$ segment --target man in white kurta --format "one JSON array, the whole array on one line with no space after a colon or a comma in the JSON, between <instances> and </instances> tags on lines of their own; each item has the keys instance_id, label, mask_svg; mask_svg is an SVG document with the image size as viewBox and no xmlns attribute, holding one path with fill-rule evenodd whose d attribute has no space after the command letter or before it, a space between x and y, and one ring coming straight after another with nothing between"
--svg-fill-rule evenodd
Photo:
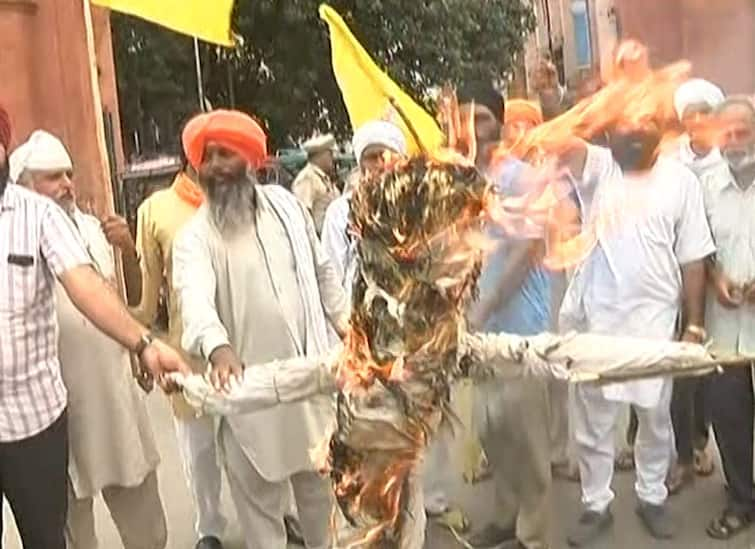
<instances>
[{"instance_id":1,"label":"man in white kurta","mask_svg":"<svg viewBox=\"0 0 755 549\"><path fill-rule=\"evenodd\" d=\"M159 458L143 396L132 376L129 352L97 329L74 307L62 286L58 283L55 296L59 327L59 352L63 379L68 391L69 465L69 507L65 533L68 547L72 549L94 549L98 548L93 507L94 497L101 494L116 525L125 549L158 549L166 546L167 536L165 517L159 493L156 472ZM80 211L75 204L75 191L70 178L72 163L63 145L57 138L43 131L36 131L14 159L19 172L18 182L54 200L71 216L96 267L104 278L116 285L114 256L97 219Z\"/></svg>"},{"instance_id":2,"label":"man in white kurta","mask_svg":"<svg viewBox=\"0 0 755 549\"><path fill-rule=\"evenodd\" d=\"M706 211L716 245L715 261L709 261L710 286L707 302L706 323L714 351L721 354L755 355L755 214L755 107L745 99L730 99L720 107L719 124L725 131L722 161L701 178L705 194ZM744 368L732 368L711 380L710 401L713 424L728 487L726 508L708 525L707 533L715 539L728 539L748 528L755 515L755 495L753 491L753 424L754 402L751 370Z\"/></svg>"},{"instance_id":3,"label":"man in white kurta","mask_svg":"<svg viewBox=\"0 0 755 549\"><path fill-rule=\"evenodd\" d=\"M624 175L600 181L589 217L593 222L599 241L583 264L577 269L566 293L560 316L561 329L671 340L676 336L677 317L690 308L686 302L688 273L699 273L703 259L714 251L704 212L701 186L694 175L676 161L661 158L646 172L635 171L634 166L624 166ZM670 414L671 380L663 378L605 386L580 385L575 390L574 428L581 476L582 500L585 510L569 540L570 546L581 547L589 544L611 525L610 505L615 497L611 487L615 451L613 433L622 403L632 403L636 408L640 425L635 447L638 511L652 536L669 537L672 533L664 505L668 494L664 481L671 461L672 429Z\"/></svg>"},{"instance_id":4,"label":"man in white kurta","mask_svg":"<svg viewBox=\"0 0 755 549\"><path fill-rule=\"evenodd\" d=\"M250 171L265 157L264 135L250 118L237 112L215 111L190 122L198 129L188 128L187 158L199 171L199 181L207 195L207 202L181 232L174 244L174 282L180 298L184 327L183 346L188 352L207 358L216 372L226 369L229 363L249 365L300 356L318 356L328 348L328 329L333 326L343 329L348 314L346 298L332 264L321 249L311 217L297 200L280 186L256 186ZM283 521L291 483L307 548L317 549L328 547L332 505L329 482L317 473L309 452L325 440L334 420L332 398L320 395L299 403L284 404L274 409L220 419L218 427L219 445L248 549L284 548L287 541ZM230 220L241 207L241 221L230 230L218 216L221 192L241 193L224 212ZM241 178L225 179L240 168Z\"/></svg>"}]
</instances>

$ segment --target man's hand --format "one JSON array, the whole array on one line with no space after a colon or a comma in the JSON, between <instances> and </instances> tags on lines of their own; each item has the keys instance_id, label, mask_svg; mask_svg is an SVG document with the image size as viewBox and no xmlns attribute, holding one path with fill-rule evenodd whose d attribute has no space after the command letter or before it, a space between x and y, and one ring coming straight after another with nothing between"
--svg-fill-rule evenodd
<instances>
[{"instance_id":1,"label":"man's hand","mask_svg":"<svg viewBox=\"0 0 755 549\"><path fill-rule=\"evenodd\" d=\"M110 215L101 222L102 229L109 243L117 248L125 254L129 254L136 255L136 247L129 228L127 221L122 217L114 215Z\"/></svg>"},{"instance_id":2,"label":"man's hand","mask_svg":"<svg viewBox=\"0 0 755 549\"><path fill-rule=\"evenodd\" d=\"M210 380L215 390L228 392L231 388L231 380L239 381L243 374L243 365L231 347L226 345L219 347L212 352L210 356L210 360L212 367L210 374Z\"/></svg>"},{"instance_id":3,"label":"man's hand","mask_svg":"<svg viewBox=\"0 0 755 549\"><path fill-rule=\"evenodd\" d=\"M716 291L717 300L723 307L731 309L737 308L743 303L743 291L741 287L737 285L722 272L717 272L714 276L713 284Z\"/></svg>"},{"instance_id":4,"label":"man's hand","mask_svg":"<svg viewBox=\"0 0 755 549\"><path fill-rule=\"evenodd\" d=\"M178 372L189 376L192 372L190 368L176 351L166 344L159 340L154 340L151 344L146 347L139 358L141 362L148 370L166 392L174 390L173 384L168 382L164 375L171 372Z\"/></svg>"}]
</instances>

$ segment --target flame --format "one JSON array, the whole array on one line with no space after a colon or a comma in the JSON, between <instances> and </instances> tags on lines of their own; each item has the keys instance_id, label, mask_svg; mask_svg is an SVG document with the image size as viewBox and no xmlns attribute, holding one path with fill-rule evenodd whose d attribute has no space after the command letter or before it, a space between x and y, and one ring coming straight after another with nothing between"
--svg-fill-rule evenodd
<instances>
[{"instance_id":1,"label":"flame","mask_svg":"<svg viewBox=\"0 0 755 549\"><path fill-rule=\"evenodd\" d=\"M593 225L581 225L564 189L569 173L553 159L577 155L585 150L585 142L614 128L627 130L650 129L661 132L662 136L656 155L678 145L677 134L668 129L676 116L673 106L673 97L677 87L689 78L691 66L684 60L654 71L649 68L646 48L637 41L626 41L617 48L611 79L601 90L579 102L565 113L528 131L513 143L501 144L493 153L492 164L499 164L512 157L526 158L533 167L525 175L531 191L524 197L493 196L487 204L488 217L508 234L533 238L545 238L547 245L544 266L556 270L568 268L582 262L597 242L597 228ZM626 204L627 208L640 213L646 208L639 200L637 204ZM720 132L711 120L708 130L713 141ZM607 225L603 219L597 223Z\"/></svg>"}]
</instances>

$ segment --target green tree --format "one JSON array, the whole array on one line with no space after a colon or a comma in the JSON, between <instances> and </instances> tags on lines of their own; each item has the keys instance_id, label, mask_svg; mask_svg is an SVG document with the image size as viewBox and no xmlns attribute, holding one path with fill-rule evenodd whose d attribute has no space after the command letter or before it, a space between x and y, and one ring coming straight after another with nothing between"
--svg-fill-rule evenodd
<instances>
[{"instance_id":1,"label":"green tree","mask_svg":"<svg viewBox=\"0 0 755 549\"><path fill-rule=\"evenodd\" d=\"M240 37L238 48L230 49L202 45L204 84L208 99L214 107L233 105L260 118L268 128L273 146L288 146L317 130L334 132L345 138L352 132L331 67L328 31L318 15L319 0L236 0L233 27ZM330 3L344 18L362 44L399 84L421 100L432 86L474 78L504 79L512 72L516 56L522 51L525 38L534 26L534 15L527 0L334 0ZM118 76L124 132L144 131L156 123L163 133L176 130L187 115L197 110L192 40L126 16L113 15Z\"/></svg>"}]
</instances>

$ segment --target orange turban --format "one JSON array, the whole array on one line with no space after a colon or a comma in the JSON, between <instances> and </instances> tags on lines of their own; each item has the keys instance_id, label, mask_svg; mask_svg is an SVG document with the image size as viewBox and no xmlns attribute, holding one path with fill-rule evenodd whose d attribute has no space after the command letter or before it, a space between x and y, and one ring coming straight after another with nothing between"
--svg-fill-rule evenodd
<instances>
[{"instance_id":1,"label":"orange turban","mask_svg":"<svg viewBox=\"0 0 755 549\"><path fill-rule=\"evenodd\" d=\"M505 109L505 123L520 121L528 121L536 126L543 123L543 117L541 108L537 102L521 99L512 99L506 102Z\"/></svg>"},{"instance_id":2,"label":"orange turban","mask_svg":"<svg viewBox=\"0 0 755 549\"><path fill-rule=\"evenodd\" d=\"M182 136L182 141L185 154L191 166L197 170L202 161L206 144L211 141L215 142L245 158L252 166L259 167L265 160L267 156L267 137L260 125L248 115L239 111L224 110L220 109L198 115L193 118L186 124Z\"/></svg>"}]
</instances>

